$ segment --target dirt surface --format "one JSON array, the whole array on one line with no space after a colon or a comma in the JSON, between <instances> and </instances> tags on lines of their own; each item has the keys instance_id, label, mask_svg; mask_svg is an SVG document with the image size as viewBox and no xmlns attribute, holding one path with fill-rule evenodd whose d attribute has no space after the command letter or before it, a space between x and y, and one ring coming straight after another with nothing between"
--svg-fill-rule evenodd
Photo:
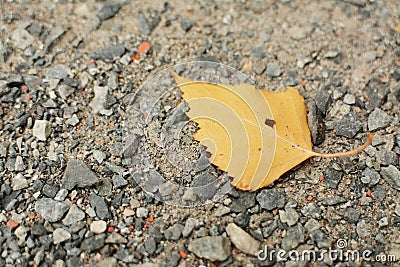
<instances>
[{"instance_id":1,"label":"dirt surface","mask_svg":"<svg viewBox=\"0 0 400 267\"><path fill-rule=\"evenodd\" d=\"M0 266L386 266L398 266L400 258L400 132L399 128L400 100L400 1L349 0L345 1L273 1L147 1L135 2L1 1L0 45ZM191 137L197 127L176 110L183 99L172 81L157 75L168 67L209 81L211 76L205 71L191 72L174 65L194 61L219 62L238 71L223 71L216 81L235 81L235 73L244 73L261 89L279 91L288 86L296 87L304 97L309 112L308 118L315 151L329 153L353 149L364 142L368 131L375 134L373 144L360 154L347 158L329 159L313 158L285 174L273 185L252 193L229 188L228 177L214 166L207 164L207 152ZM313 252L319 258L311 261L291 258L286 261L274 255L268 260L257 257L258 252L265 249L295 253ZM348 251L371 254L357 258L333 257L323 251ZM160 95L159 85L172 90ZM195 190L179 191L190 184ZM164 181L180 185L178 189ZM162 95L158 105L155 100Z\"/></svg>"}]
</instances>

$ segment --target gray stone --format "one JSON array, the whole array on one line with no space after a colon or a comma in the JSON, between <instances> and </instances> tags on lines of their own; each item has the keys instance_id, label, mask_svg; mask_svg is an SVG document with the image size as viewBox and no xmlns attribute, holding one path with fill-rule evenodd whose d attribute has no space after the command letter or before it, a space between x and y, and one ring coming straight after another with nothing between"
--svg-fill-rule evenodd
<instances>
[{"instance_id":1,"label":"gray stone","mask_svg":"<svg viewBox=\"0 0 400 267\"><path fill-rule=\"evenodd\" d=\"M64 174L62 184L62 188L70 190L76 187L80 188L84 188L89 187L98 183L99 183L99 180L95 173L80 159L73 159L69 161Z\"/></svg>"},{"instance_id":2,"label":"gray stone","mask_svg":"<svg viewBox=\"0 0 400 267\"><path fill-rule=\"evenodd\" d=\"M12 178L12 187L14 191L24 189L28 187L29 185L27 180L21 175L18 175Z\"/></svg>"},{"instance_id":3,"label":"gray stone","mask_svg":"<svg viewBox=\"0 0 400 267\"><path fill-rule=\"evenodd\" d=\"M170 196L176 194L179 188L179 186L173 183L168 181L169 182L164 183L159 186L159 191L162 197L165 197Z\"/></svg>"},{"instance_id":4,"label":"gray stone","mask_svg":"<svg viewBox=\"0 0 400 267\"><path fill-rule=\"evenodd\" d=\"M297 225L288 228L285 236L283 237L281 247L286 251L293 249L294 249L300 244L304 241L305 235L303 226L300 224L295 224Z\"/></svg>"},{"instance_id":5,"label":"gray stone","mask_svg":"<svg viewBox=\"0 0 400 267\"><path fill-rule=\"evenodd\" d=\"M101 220L99 221L93 221L90 225L90 231L96 234L100 234L105 232L107 227L107 223L105 221Z\"/></svg>"},{"instance_id":6,"label":"gray stone","mask_svg":"<svg viewBox=\"0 0 400 267\"><path fill-rule=\"evenodd\" d=\"M333 188L337 188L343 176L343 172L342 172L329 167L325 169L324 174L324 182L328 187Z\"/></svg>"},{"instance_id":7,"label":"gray stone","mask_svg":"<svg viewBox=\"0 0 400 267\"><path fill-rule=\"evenodd\" d=\"M193 230L197 223L197 220L193 218L188 218L185 223L185 225L182 231L182 236L185 238L189 236Z\"/></svg>"},{"instance_id":8,"label":"gray stone","mask_svg":"<svg viewBox=\"0 0 400 267\"><path fill-rule=\"evenodd\" d=\"M233 222L240 227L247 227L250 221L250 216L248 212L247 211L239 213L236 217L235 217Z\"/></svg>"},{"instance_id":9,"label":"gray stone","mask_svg":"<svg viewBox=\"0 0 400 267\"><path fill-rule=\"evenodd\" d=\"M259 75L263 73L264 72L266 67L264 63L260 61L256 63L253 66L253 71L257 74Z\"/></svg>"},{"instance_id":10,"label":"gray stone","mask_svg":"<svg viewBox=\"0 0 400 267\"><path fill-rule=\"evenodd\" d=\"M390 119L389 117L385 112L378 108L375 108L373 112L372 111L368 118L368 130L372 131L375 130L384 128L389 125L390 121Z\"/></svg>"},{"instance_id":11,"label":"gray stone","mask_svg":"<svg viewBox=\"0 0 400 267\"><path fill-rule=\"evenodd\" d=\"M114 188L120 188L126 186L128 183L126 179L125 179L120 175L114 175L112 179L113 184Z\"/></svg>"},{"instance_id":12,"label":"gray stone","mask_svg":"<svg viewBox=\"0 0 400 267\"><path fill-rule=\"evenodd\" d=\"M55 197L53 198L57 201L62 201L66 199L64 198L66 198L68 194L68 190L66 189L60 189L57 193Z\"/></svg>"},{"instance_id":13,"label":"gray stone","mask_svg":"<svg viewBox=\"0 0 400 267\"><path fill-rule=\"evenodd\" d=\"M337 123L336 128L336 134L340 136L344 136L348 138L353 138L362 128L362 124L360 120L357 115L353 112L350 112L343 116L343 118Z\"/></svg>"},{"instance_id":14,"label":"gray stone","mask_svg":"<svg viewBox=\"0 0 400 267\"><path fill-rule=\"evenodd\" d=\"M59 244L70 239L71 238L71 234L67 231L62 228L58 228L53 231L53 243L55 244Z\"/></svg>"},{"instance_id":15,"label":"gray stone","mask_svg":"<svg viewBox=\"0 0 400 267\"><path fill-rule=\"evenodd\" d=\"M291 208L287 208L284 210L279 210L279 213L280 219L283 223L287 223L289 227L290 226L295 225L297 222L299 218L299 216L295 209Z\"/></svg>"},{"instance_id":16,"label":"gray stone","mask_svg":"<svg viewBox=\"0 0 400 267\"><path fill-rule=\"evenodd\" d=\"M266 75L269 77L275 78L280 76L282 73L282 71L278 64L274 63L267 63L266 68Z\"/></svg>"},{"instance_id":17,"label":"gray stone","mask_svg":"<svg viewBox=\"0 0 400 267\"><path fill-rule=\"evenodd\" d=\"M113 60L114 58L121 57L125 52L125 48L124 44L117 44L119 45L114 45L98 50L95 54L91 56L92 59L99 60Z\"/></svg>"},{"instance_id":18,"label":"gray stone","mask_svg":"<svg viewBox=\"0 0 400 267\"><path fill-rule=\"evenodd\" d=\"M263 237L266 238L270 236L278 227L279 225L278 226L278 221L275 221L275 220L271 222L268 226L263 229Z\"/></svg>"},{"instance_id":19,"label":"gray stone","mask_svg":"<svg viewBox=\"0 0 400 267\"><path fill-rule=\"evenodd\" d=\"M306 223L304 226L304 228L308 231L306 232L311 233L321 228L321 223L316 220L312 218L310 218Z\"/></svg>"},{"instance_id":20,"label":"gray stone","mask_svg":"<svg viewBox=\"0 0 400 267\"><path fill-rule=\"evenodd\" d=\"M64 35L65 31L62 27L61 25L56 25L58 26L53 27L50 32L46 42L44 52L47 53L51 50L52 47L61 36Z\"/></svg>"},{"instance_id":21,"label":"gray stone","mask_svg":"<svg viewBox=\"0 0 400 267\"><path fill-rule=\"evenodd\" d=\"M361 177L361 181L366 184L372 185L376 185L379 181L380 180L380 176L378 172L373 169L369 168L366 168L363 172L363 176Z\"/></svg>"},{"instance_id":22,"label":"gray stone","mask_svg":"<svg viewBox=\"0 0 400 267\"><path fill-rule=\"evenodd\" d=\"M72 87L65 84L63 84L59 86L58 89L59 94L62 99L65 100L74 92L74 88L72 88Z\"/></svg>"},{"instance_id":23,"label":"gray stone","mask_svg":"<svg viewBox=\"0 0 400 267\"><path fill-rule=\"evenodd\" d=\"M194 23L193 21L188 18L182 18L180 21L180 25L183 31L187 32L193 27Z\"/></svg>"},{"instance_id":24,"label":"gray stone","mask_svg":"<svg viewBox=\"0 0 400 267\"><path fill-rule=\"evenodd\" d=\"M68 206L64 203L53 200L49 198L42 198L35 203L35 209L42 217L50 222L55 222L61 219L65 213L68 209Z\"/></svg>"},{"instance_id":25,"label":"gray stone","mask_svg":"<svg viewBox=\"0 0 400 267\"><path fill-rule=\"evenodd\" d=\"M346 209L343 215L343 218L347 221L351 223L357 223L360 217L360 213L357 209L350 207Z\"/></svg>"},{"instance_id":26,"label":"gray stone","mask_svg":"<svg viewBox=\"0 0 400 267\"><path fill-rule=\"evenodd\" d=\"M93 193L89 196L90 205L95 209L97 217L101 219L110 219L111 217L111 215L109 211L108 206L105 201L104 199Z\"/></svg>"},{"instance_id":27,"label":"gray stone","mask_svg":"<svg viewBox=\"0 0 400 267\"><path fill-rule=\"evenodd\" d=\"M390 165L387 167L382 167L380 173L386 182L388 184L395 189L400 191L400 172L394 165Z\"/></svg>"},{"instance_id":28,"label":"gray stone","mask_svg":"<svg viewBox=\"0 0 400 267\"><path fill-rule=\"evenodd\" d=\"M61 79L67 78L71 70L68 66L60 64L56 64L58 65L55 65L45 73L48 78Z\"/></svg>"},{"instance_id":29,"label":"gray stone","mask_svg":"<svg viewBox=\"0 0 400 267\"><path fill-rule=\"evenodd\" d=\"M188 246L188 250L192 252L197 256L201 258L205 258L214 261L223 261L227 259L231 254L231 246L230 242L228 238L223 236L215 236L211 237L207 236L205 237L198 238L190 241Z\"/></svg>"},{"instance_id":30,"label":"gray stone","mask_svg":"<svg viewBox=\"0 0 400 267\"><path fill-rule=\"evenodd\" d=\"M23 159L19 154L16 158L14 168L15 171L24 171L25 169L25 165L23 161Z\"/></svg>"},{"instance_id":31,"label":"gray stone","mask_svg":"<svg viewBox=\"0 0 400 267\"><path fill-rule=\"evenodd\" d=\"M308 123L311 135L312 141L312 142L315 146L319 145L323 143L325 139L325 127L323 115L321 111L320 111L315 103L312 103L307 114Z\"/></svg>"},{"instance_id":32,"label":"gray stone","mask_svg":"<svg viewBox=\"0 0 400 267\"><path fill-rule=\"evenodd\" d=\"M150 237L145 241L144 245L146 250L149 255L151 255L155 252L157 247L156 246L156 242L154 238Z\"/></svg>"},{"instance_id":33,"label":"gray stone","mask_svg":"<svg viewBox=\"0 0 400 267\"><path fill-rule=\"evenodd\" d=\"M148 22L146 17L145 16L142 12L139 12L137 22L138 27L141 32L146 35L150 35L151 33L151 28Z\"/></svg>"},{"instance_id":34,"label":"gray stone","mask_svg":"<svg viewBox=\"0 0 400 267\"><path fill-rule=\"evenodd\" d=\"M326 90L323 90L319 92L315 95L314 101L318 109L319 110L320 110L322 114L326 114L327 113L329 108L332 103L332 98L330 93Z\"/></svg>"},{"instance_id":35,"label":"gray stone","mask_svg":"<svg viewBox=\"0 0 400 267\"><path fill-rule=\"evenodd\" d=\"M50 198L54 198L58 191L58 187L53 185L47 184L46 183L43 187L42 192L43 195Z\"/></svg>"},{"instance_id":36,"label":"gray stone","mask_svg":"<svg viewBox=\"0 0 400 267\"><path fill-rule=\"evenodd\" d=\"M368 225L363 219L358 222L356 227L356 231L359 237L364 239L365 238L370 237L371 233L371 230L369 225Z\"/></svg>"},{"instance_id":37,"label":"gray stone","mask_svg":"<svg viewBox=\"0 0 400 267\"><path fill-rule=\"evenodd\" d=\"M238 192L238 197L232 198L232 202L230 206L230 210L233 212L243 212L255 206L256 198L255 194L251 192L239 191Z\"/></svg>"},{"instance_id":38,"label":"gray stone","mask_svg":"<svg viewBox=\"0 0 400 267\"><path fill-rule=\"evenodd\" d=\"M356 100L355 102L355 98L354 96L350 94L346 94L344 97L343 102L346 104L351 105L355 104Z\"/></svg>"},{"instance_id":39,"label":"gray stone","mask_svg":"<svg viewBox=\"0 0 400 267\"><path fill-rule=\"evenodd\" d=\"M258 202L262 208L268 210L272 210L276 208L280 208L284 207L285 203L285 194L284 189L280 188L274 188L270 189L265 189L260 192L256 197L256 198Z\"/></svg>"},{"instance_id":40,"label":"gray stone","mask_svg":"<svg viewBox=\"0 0 400 267\"><path fill-rule=\"evenodd\" d=\"M107 115L108 116L112 114L112 110L110 109L106 109L105 106L107 100L108 94L108 89L107 87L95 86L94 89L95 96L94 97L91 104L92 112L95 114Z\"/></svg>"},{"instance_id":41,"label":"gray stone","mask_svg":"<svg viewBox=\"0 0 400 267\"><path fill-rule=\"evenodd\" d=\"M326 249L331 247L333 241L329 238L320 230L317 230L310 233L311 238L318 247L318 248L323 249L321 248L326 248Z\"/></svg>"},{"instance_id":42,"label":"gray stone","mask_svg":"<svg viewBox=\"0 0 400 267\"><path fill-rule=\"evenodd\" d=\"M147 217L149 212L147 208L143 207L140 207L136 209L136 216L140 218L145 218Z\"/></svg>"},{"instance_id":43,"label":"gray stone","mask_svg":"<svg viewBox=\"0 0 400 267\"><path fill-rule=\"evenodd\" d=\"M77 115L75 114L74 113L71 117L71 118L68 119L64 122L68 125L75 126L79 124L79 119Z\"/></svg>"},{"instance_id":44,"label":"gray stone","mask_svg":"<svg viewBox=\"0 0 400 267\"><path fill-rule=\"evenodd\" d=\"M394 211L396 215L400 217L400 203L397 203L395 207L395 210Z\"/></svg>"},{"instance_id":45,"label":"gray stone","mask_svg":"<svg viewBox=\"0 0 400 267\"><path fill-rule=\"evenodd\" d=\"M137 154L136 153L139 146L139 138L137 135L133 134L131 135L126 137L125 140L124 147L122 153L122 155L126 158L132 157Z\"/></svg>"},{"instance_id":46,"label":"gray stone","mask_svg":"<svg viewBox=\"0 0 400 267\"><path fill-rule=\"evenodd\" d=\"M235 246L237 248L241 251L247 254L254 256L256 256L260 248L260 243L251 236L241 228L235 224L231 223L226 227L226 231L231 241Z\"/></svg>"},{"instance_id":47,"label":"gray stone","mask_svg":"<svg viewBox=\"0 0 400 267\"><path fill-rule=\"evenodd\" d=\"M22 50L24 50L31 45L34 41L35 40L33 36L26 30L21 28L17 28L13 33L11 38L15 41L15 43L16 47Z\"/></svg>"},{"instance_id":48,"label":"gray stone","mask_svg":"<svg viewBox=\"0 0 400 267\"><path fill-rule=\"evenodd\" d=\"M63 224L67 226L71 225L79 221L80 221L84 220L85 216L85 213L75 205L73 203L70 208L64 219L62 221Z\"/></svg>"},{"instance_id":49,"label":"gray stone","mask_svg":"<svg viewBox=\"0 0 400 267\"><path fill-rule=\"evenodd\" d=\"M116 15L122 6L124 4L121 2L108 2L101 4L98 10L98 16L101 21L107 20L107 19L111 18Z\"/></svg>"},{"instance_id":50,"label":"gray stone","mask_svg":"<svg viewBox=\"0 0 400 267\"><path fill-rule=\"evenodd\" d=\"M335 195L331 197L329 197L323 200L322 204L326 206L331 206L343 203L347 201L346 199L340 196Z\"/></svg>"},{"instance_id":51,"label":"gray stone","mask_svg":"<svg viewBox=\"0 0 400 267\"><path fill-rule=\"evenodd\" d=\"M35 120L35 122L33 128L33 136L35 136L38 140L42 141L46 141L47 137L51 134L51 123L45 120Z\"/></svg>"},{"instance_id":52,"label":"gray stone","mask_svg":"<svg viewBox=\"0 0 400 267\"><path fill-rule=\"evenodd\" d=\"M99 150L94 150L92 153L93 156L96 161L100 164L106 159L106 154L103 152Z\"/></svg>"},{"instance_id":53,"label":"gray stone","mask_svg":"<svg viewBox=\"0 0 400 267\"><path fill-rule=\"evenodd\" d=\"M366 87L366 89L367 95L370 101L368 102L372 105L376 107L380 107L383 104L386 97L390 90L390 89L386 84L382 83L380 79L376 78L372 78L368 83Z\"/></svg>"},{"instance_id":54,"label":"gray stone","mask_svg":"<svg viewBox=\"0 0 400 267\"><path fill-rule=\"evenodd\" d=\"M216 190L216 186L215 186L218 181L218 179L213 175L209 173L205 173L195 177L192 186L193 189L193 193L199 197L202 200L212 199L214 197Z\"/></svg>"},{"instance_id":55,"label":"gray stone","mask_svg":"<svg viewBox=\"0 0 400 267\"><path fill-rule=\"evenodd\" d=\"M105 238L105 234L100 234L84 239L83 242L81 244L81 250L82 250L89 253L99 249L103 247L104 246Z\"/></svg>"},{"instance_id":56,"label":"gray stone","mask_svg":"<svg viewBox=\"0 0 400 267\"><path fill-rule=\"evenodd\" d=\"M118 233L117 232L113 232L105 239L105 243L118 244L125 244L129 241L127 239Z\"/></svg>"},{"instance_id":57,"label":"gray stone","mask_svg":"<svg viewBox=\"0 0 400 267\"><path fill-rule=\"evenodd\" d=\"M314 203L315 202L311 202L309 203L301 209L301 213L305 216L310 217L317 219L319 219L321 216L321 208Z\"/></svg>"},{"instance_id":58,"label":"gray stone","mask_svg":"<svg viewBox=\"0 0 400 267\"><path fill-rule=\"evenodd\" d=\"M180 224L176 223L178 224L175 224L164 231L164 235L167 240L178 240L180 237L184 228L184 226Z\"/></svg>"}]
</instances>

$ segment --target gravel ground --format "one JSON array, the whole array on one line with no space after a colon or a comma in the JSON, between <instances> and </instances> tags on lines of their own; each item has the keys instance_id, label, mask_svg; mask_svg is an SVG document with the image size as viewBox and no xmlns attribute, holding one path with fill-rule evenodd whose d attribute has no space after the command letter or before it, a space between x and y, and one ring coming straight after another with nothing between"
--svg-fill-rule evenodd
<instances>
[{"instance_id":1,"label":"gravel ground","mask_svg":"<svg viewBox=\"0 0 400 267\"><path fill-rule=\"evenodd\" d=\"M367 0L311 1L270 0L266 1L188 1L95 2L45 1L31 3L1 1L0 69L0 266L316 266L399 266L400 252L400 132L399 128L400 100L400 1ZM348 150L360 145L369 131L375 133L374 143L363 152L350 158L330 159L315 158L287 173L272 186L255 192L243 192L229 187L228 176L208 163L207 152L191 137L197 126L186 122L183 113L185 108L178 90L166 78L155 81L170 88L151 112L151 120L143 121L143 117L155 103L151 77L170 66L196 60L219 62L245 73L262 89L283 90L287 85L297 87L305 98L314 149L325 153ZM317 261L282 261L275 255L270 261L257 258L258 251L266 247L270 250L313 251L322 258ZM365 260L332 258L322 252L329 249L371 251L371 258L393 255L397 261L369 262ZM157 145L163 135L168 137L178 132L180 148ZM196 190L180 192L175 184L195 186ZM126 121L134 134L124 135Z\"/></svg>"}]
</instances>

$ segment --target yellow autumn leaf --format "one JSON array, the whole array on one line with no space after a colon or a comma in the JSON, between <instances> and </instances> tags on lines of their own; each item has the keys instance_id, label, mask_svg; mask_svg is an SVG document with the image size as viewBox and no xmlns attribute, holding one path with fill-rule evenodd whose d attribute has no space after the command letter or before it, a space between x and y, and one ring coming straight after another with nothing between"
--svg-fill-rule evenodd
<instances>
[{"instance_id":1,"label":"yellow autumn leaf","mask_svg":"<svg viewBox=\"0 0 400 267\"><path fill-rule=\"evenodd\" d=\"M288 87L286 91L277 93L264 90L258 90L249 84L232 85L193 81L172 73L189 107L187 114L190 119L198 124L199 130L195 133L194 138L204 145L211 154L211 163L223 170L233 178L232 184L236 187L243 190L255 190L270 185L283 174L305 160L313 156L332 157L349 156L360 152L372 142L372 134L369 134L367 142L357 149L345 152L332 154L323 154L312 151L310 133L307 122L307 113L303 98L296 88Z\"/></svg>"}]
</instances>

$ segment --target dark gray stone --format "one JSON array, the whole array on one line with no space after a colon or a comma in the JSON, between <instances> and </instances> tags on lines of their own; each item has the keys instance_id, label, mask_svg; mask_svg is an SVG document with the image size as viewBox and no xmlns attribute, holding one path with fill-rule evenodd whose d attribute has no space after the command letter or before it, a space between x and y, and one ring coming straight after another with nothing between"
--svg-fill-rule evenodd
<instances>
[{"instance_id":1,"label":"dark gray stone","mask_svg":"<svg viewBox=\"0 0 400 267\"><path fill-rule=\"evenodd\" d=\"M35 204L35 209L42 217L50 222L55 222L61 219L64 215L68 209L68 205L64 204L66 203L59 202L49 198L45 198L38 200Z\"/></svg>"},{"instance_id":2,"label":"dark gray stone","mask_svg":"<svg viewBox=\"0 0 400 267\"><path fill-rule=\"evenodd\" d=\"M280 208L284 207L285 203L285 194L284 189L280 188L274 188L270 189L265 189L260 192L256 197L256 198L258 202L262 208L268 210L272 210L276 208Z\"/></svg>"},{"instance_id":3,"label":"dark gray stone","mask_svg":"<svg viewBox=\"0 0 400 267\"><path fill-rule=\"evenodd\" d=\"M376 78L372 78L368 83L366 87L366 90L369 101L370 104L376 107L379 107L384 103L387 96L390 90L390 89L386 84L382 83L380 79Z\"/></svg>"},{"instance_id":4,"label":"dark gray stone","mask_svg":"<svg viewBox=\"0 0 400 267\"><path fill-rule=\"evenodd\" d=\"M237 212L237 213L246 211L248 209L252 208L256 203L255 198L255 194L251 192L239 191L237 191L238 195L239 196L231 198L232 201L230 206L230 210L233 212Z\"/></svg>"},{"instance_id":5,"label":"dark gray stone","mask_svg":"<svg viewBox=\"0 0 400 267\"><path fill-rule=\"evenodd\" d=\"M144 245L146 250L149 255L151 255L155 252L157 247L156 246L156 242L154 238L150 237L145 241Z\"/></svg>"},{"instance_id":6,"label":"dark gray stone","mask_svg":"<svg viewBox=\"0 0 400 267\"><path fill-rule=\"evenodd\" d=\"M193 191L193 193L199 197L202 200L212 199L215 194L216 190L216 184L218 180L214 175L207 173L196 176L193 180L194 180L192 185Z\"/></svg>"},{"instance_id":7,"label":"dark gray stone","mask_svg":"<svg viewBox=\"0 0 400 267\"><path fill-rule=\"evenodd\" d=\"M193 21L188 18L182 18L180 21L180 25L183 31L187 32L193 27L194 23Z\"/></svg>"},{"instance_id":8,"label":"dark gray stone","mask_svg":"<svg viewBox=\"0 0 400 267\"><path fill-rule=\"evenodd\" d=\"M105 234L101 234L97 235L84 239L81 244L81 250L82 250L89 253L99 249L103 247L104 245L105 238Z\"/></svg>"},{"instance_id":9,"label":"dark gray stone","mask_svg":"<svg viewBox=\"0 0 400 267\"><path fill-rule=\"evenodd\" d=\"M60 79L67 78L68 76L68 74L71 70L68 66L60 64L58 64L56 65L50 69L45 73L48 78Z\"/></svg>"},{"instance_id":10,"label":"dark gray stone","mask_svg":"<svg viewBox=\"0 0 400 267\"><path fill-rule=\"evenodd\" d=\"M293 249L294 249L300 244L301 244L304 240L305 235L303 226L300 224L295 224L297 225L288 228L285 237L283 237L281 247L286 251Z\"/></svg>"},{"instance_id":11,"label":"dark gray stone","mask_svg":"<svg viewBox=\"0 0 400 267\"><path fill-rule=\"evenodd\" d=\"M322 114L326 114L332 102L332 98L330 93L328 91L324 90L323 90L319 92L315 95L314 101L317 107L321 112Z\"/></svg>"},{"instance_id":12,"label":"dark gray stone","mask_svg":"<svg viewBox=\"0 0 400 267\"><path fill-rule=\"evenodd\" d=\"M343 215L343 218L347 221L351 223L357 223L360 217L360 213L357 209L350 207L346 209Z\"/></svg>"},{"instance_id":13,"label":"dark gray stone","mask_svg":"<svg viewBox=\"0 0 400 267\"><path fill-rule=\"evenodd\" d=\"M180 224L176 223L178 224L175 224L164 231L164 235L167 240L178 240L180 237L184 228L184 226Z\"/></svg>"},{"instance_id":14,"label":"dark gray stone","mask_svg":"<svg viewBox=\"0 0 400 267\"><path fill-rule=\"evenodd\" d=\"M62 184L62 188L70 190L75 187L84 188L89 187L96 184L100 182L100 181L96 175L82 160L78 159L71 159L68 163L63 179Z\"/></svg>"},{"instance_id":15,"label":"dark gray stone","mask_svg":"<svg viewBox=\"0 0 400 267\"><path fill-rule=\"evenodd\" d=\"M357 115L353 112L349 112L348 114L344 115L342 119L337 123L336 130L336 134L340 136L344 136L348 138L353 138L362 128L362 124Z\"/></svg>"},{"instance_id":16,"label":"dark gray stone","mask_svg":"<svg viewBox=\"0 0 400 267\"><path fill-rule=\"evenodd\" d=\"M148 175L147 179L145 182L144 190L147 192L154 193L158 190L159 186L165 182L166 181L156 170L150 169Z\"/></svg>"},{"instance_id":17,"label":"dark gray stone","mask_svg":"<svg viewBox=\"0 0 400 267\"><path fill-rule=\"evenodd\" d=\"M114 187L115 188L120 188L126 186L128 183L126 179L125 179L120 175L114 175L112 179Z\"/></svg>"},{"instance_id":18,"label":"dark gray stone","mask_svg":"<svg viewBox=\"0 0 400 267\"><path fill-rule=\"evenodd\" d=\"M380 201L384 200L385 196L386 198L386 193L385 186L383 185L379 185L379 184L374 187L373 187L371 195L373 199Z\"/></svg>"},{"instance_id":19,"label":"dark gray stone","mask_svg":"<svg viewBox=\"0 0 400 267\"><path fill-rule=\"evenodd\" d=\"M107 2L102 4L101 4L98 10L98 16L101 21L107 20L107 19L111 18L117 14L120 9L123 5L123 3L117 2Z\"/></svg>"},{"instance_id":20,"label":"dark gray stone","mask_svg":"<svg viewBox=\"0 0 400 267\"><path fill-rule=\"evenodd\" d=\"M322 249L323 248L327 249L331 247L332 245L332 240L327 237L321 230L316 230L310 233L311 238L318 247L318 248Z\"/></svg>"},{"instance_id":21,"label":"dark gray stone","mask_svg":"<svg viewBox=\"0 0 400 267\"><path fill-rule=\"evenodd\" d=\"M109 211L108 206L105 201L104 199L93 193L89 196L90 205L95 209L97 217L98 217L103 220L106 219L110 219L111 217L111 215Z\"/></svg>"},{"instance_id":22,"label":"dark gray stone","mask_svg":"<svg viewBox=\"0 0 400 267\"><path fill-rule=\"evenodd\" d=\"M142 33L146 35L150 35L151 33L151 28L146 17L145 16L141 11L138 16L137 24L139 29Z\"/></svg>"},{"instance_id":23,"label":"dark gray stone","mask_svg":"<svg viewBox=\"0 0 400 267\"><path fill-rule=\"evenodd\" d=\"M390 165L387 167L382 167L380 172L383 178L386 182L388 184L393 188L400 191L400 172L394 165Z\"/></svg>"},{"instance_id":24,"label":"dark gray stone","mask_svg":"<svg viewBox=\"0 0 400 267\"><path fill-rule=\"evenodd\" d=\"M50 198L54 198L57 193L59 189L59 188L53 185L45 184L42 190L42 193L46 196Z\"/></svg>"},{"instance_id":25,"label":"dark gray stone","mask_svg":"<svg viewBox=\"0 0 400 267\"><path fill-rule=\"evenodd\" d=\"M330 197L323 200L322 204L326 206L331 206L343 203L347 201L346 199L340 196L335 196L337 195Z\"/></svg>"},{"instance_id":26,"label":"dark gray stone","mask_svg":"<svg viewBox=\"0 0 400 267\"><path fill-rule=\"evenodd\" d=\"M322 112L318 109L315 103L312 103L308 113L307 115L309 128L311 133L312 143L317 146L323 143L325 139L325 125L323 121L323 116Z\"/></svg>"},{"instance_id":27,"label":"dark gray stone","mask_svg":"<svg viewBox=\"0 0 400 267\"><path fill-rule=\"evenodd\" d=\"M263 229L263 237L266 238L270 236L278 227L278 221L276 221L274 220L273 222L268 225L268 226Z\"/></svg>"},{"instance_id":28,"label":"dark gray stone","mask_svg":"<svg viewBox=\"0 0 400 267\"><path fill-rule=\"evenodd\" d=\"M265 72L268 77L274 78L279 77L282 73L282 71L278 64L274 63L267 63L266 68L266 72Z\"/></svg>"},{"instance_id":29,"label":"dark gray stone","mask_svg":"<svg viewBox=\"0 0 400 267\"><path fill-rule=\"evenodd\" d=\"M201 258L205 258L214 261L223 261L227 259L231 254L231 245L230 241L227 237L221 236L215 236L211 237L207 236L205 237L198 238L190 241L188 246L188 250L192 252L197 256Z\"/></svg>"},{"instance_id":30,"label":"dark gray stone","mask_svg":"<svg viewBox=\"0 0 400 267\"><path fill-rule=\"evenodd\" d=\"M343 176L343 172L328 167L328 168L325 169L324 174L324 182L328 187L333 188L337 188Z\"/></svg>"},{"instance_id":31,"label":"dark gray stone","mask_svg":"<svg viewBox=\"0 0 400 267\"><path fill-rule=\"evenodd\" d=\"M238 214L234 219L234 223L239 226L239 227L244 228L248 226L250 220L250 216L248 212L245 211Z\"/></svg>"},{"instance_id":32,"label":"dark gray stone","mask_svg":"<svg viewBox=\"0 0 400 267\"><path fill-rule=\"evenodd\" d=\"M91 57L96 60L113 60L114 58L121 57L125 52L125 48L124 44L120 44L116 45L113 45L99 50L93 55Z\"/></svg>"}]
</instances>

